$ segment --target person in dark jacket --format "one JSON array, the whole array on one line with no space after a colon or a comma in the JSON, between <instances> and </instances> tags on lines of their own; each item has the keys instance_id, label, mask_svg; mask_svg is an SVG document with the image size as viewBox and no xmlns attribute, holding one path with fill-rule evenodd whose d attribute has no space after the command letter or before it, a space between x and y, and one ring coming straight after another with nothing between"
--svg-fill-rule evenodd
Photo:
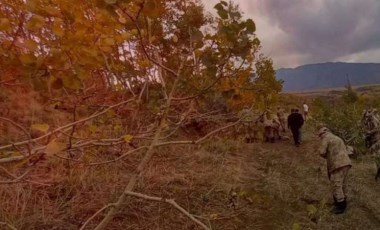
<instances>
[{"instance_id":1,"label":"person in dark jacket","mask_svg":"<svg viewBox=\"0 0 380 230\"><path fill-rule=\"evenodd\" d=\"M288 117L288 127L291 131L293 136L294 142L298 148L301 143L301 127L302 127L304 123L304 119L302 115L295 109L293 109L292 108L291 113Z\"/></svg>"}]
</instances>

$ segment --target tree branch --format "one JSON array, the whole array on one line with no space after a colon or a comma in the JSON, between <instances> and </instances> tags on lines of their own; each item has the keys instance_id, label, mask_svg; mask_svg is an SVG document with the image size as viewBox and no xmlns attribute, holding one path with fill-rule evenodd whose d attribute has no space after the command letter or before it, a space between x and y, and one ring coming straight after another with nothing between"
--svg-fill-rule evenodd
<instances>
[{"instance_id":1,"label":"tree branch","mask_svg":"<svg viewBox=\"0 0 380 230\"><path fill-rule=\"evenodd\" d=\"M89 222L102 212L107 209L111 207L115 206L115 203L111 203L104 206L104 207L99 210L88 219L86 221L81 227L79 230L84 230L86 226L87 226Z\"/></svg>"},{"instance_id":2,"label":"tree branch","mask_svg":"<svg viewBox=\"0 0 380 230\"><path fill-rule=\"evenodd\" d=\"M210 230L211 229L197 219L191 214L182 207L175 202L174 199L165 199L165 198L149 196L144 194L128 191L125 192L125 193L130 196L132 196L148 200L159 202L163 202L167 203L171 205L177 209L181 212L186 216L206 230Z\"/></svg>"},{"instance_id":3,"label":"tree branch","mask_svg":"<svg viewBox=\"0 0 380 230\"><path fill-rule=\"evenodd\" d=\"M94 114L89 117L76 121L60 127L37 138L31 139L32 140L23 141L7 145L3 146L0 146L0 150L16 146L27 144L31 142L35 142L49 136L58 132L65 129L70 128L75 125L92 119L101 115L105 113L111 109L128 103L134 100L135 99L129 99L131 100L124 101L114 105L110 106L102 111Z\"/></svg>"}]
</instances>

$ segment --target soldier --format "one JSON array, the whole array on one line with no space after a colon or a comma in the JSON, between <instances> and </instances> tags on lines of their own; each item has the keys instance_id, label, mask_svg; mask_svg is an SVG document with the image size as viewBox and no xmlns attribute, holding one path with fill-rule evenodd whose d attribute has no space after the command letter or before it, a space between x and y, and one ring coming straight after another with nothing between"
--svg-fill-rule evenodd
<instances>
[{"instance_id":1,"label":"soldier","mask_svg":"<svg viewBox=\"0 0 380 230\"><path fill-rule=\"evenodd\" d=\"M365 139L367 148L369 148L370 152L374 155L375 163L376 163L377 171L375 178L377 180L380 176L380 120L378 116L377 115L377 110L375 109L373 110L369 110L365 111L362 118L362 122L363 128L365 132Z\"/></svg>"},{"instance_id":2,"label":"soldier","mask_svg":"<svg viewBox=\"0 0 380 230\"><path fill-rule=\"evenodd\" d=\"M294 142L294 144L297 146L295 147L299 147L301 143L301 127L303 126L304 122L302 115L297 112L297 109L293 109L292 108L291 113L288 117L288 127L291 131L293 136Z\"/></svg>"},{"instance_id":3,"label":"soldier","mask_svg":"<svg viewBox=\"0 0 380 230\"><path fill-rule=\"evenodd\" d=\"M239 116L241 119L242 117L242 131L244 134L244 138L246 143L253 143L255 139L254 133L253 130L253 119L254 121L253 115L253 111L246 106L244 106L243 110L240 111Z\"/></svg>"},{"instance_id":4,"label":"soldier","mask_svg":"<svg viewBox=\"0 0 380 230\"><path fill-rule=\"evenodd\" d=\"M285 132L286 130L286 124L285 124L286 122L285 113L283 109L279 107L277 107L277 116L280 123L282 132Z\"/></svg>"},{"instance_id":5,"label":"soldier","mask_svg":"<svg viewBox=\"0 0 380 230\"><path fill-rule=\"evenodd\" d=\"M318 135L322 141L319 151L320 156L326 159L327 163L327 170L329 179L332 185L334 202L335 208L335 214L339 214L344 213L347 205L346 186L346 180L348 172L352 165L348 155L348 152L345 144L343 140L329 131L325 126L318 131Z\"/></svg>"}]
</instances>

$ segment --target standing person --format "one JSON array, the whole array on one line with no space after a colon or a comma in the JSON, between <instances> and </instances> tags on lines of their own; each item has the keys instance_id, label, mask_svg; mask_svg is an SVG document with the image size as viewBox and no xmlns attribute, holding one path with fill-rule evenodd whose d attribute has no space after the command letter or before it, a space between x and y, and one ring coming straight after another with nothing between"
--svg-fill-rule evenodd
<instances>
[{"instance_id":1,"label":"standing person","mask_svg":"<svg viewBox=\"0 0 380 230\"><path fill-rule=\"evenodd\" d=\"M347 205L347 187L346 180L348 172L352 165L348 155L348 152L345 144L343 140L337 136L332 133L328 128L324 127L318 131L318 135L322 141L319 151L320 156L326 159L328 176L332 186L334 202L335 210L335 214L339 214L344 213Z\"/></svg>"},{"instance_id":2,"label":"standing person","mask_svg":"<svg viewBox=\"0 0 380 230\"><path fill-rule=\"evenodd\" d=\"M308 116L309 110L309 108L307 104L306 103L305 101L303 104L303 105L304 120L306 121Z\"/></svg>"},{"instance_id":3,"label":"standing person","mask_svg":"<svg viewBox=\"0 0 380 230\"><path fill-rule=\"evenodd\" d=\"M301 143L301 127L303 126L304 122L304 120L301 114L297 112L299 110L295 109L291 109L291 113L288 117L288 127L291 131L293 136L294 144L297 146L295 147L299 147Z\"/></svg>"},{"instance_id":4,"label":"standing person","mask_svg":"<svg viewBox=\"0 0 380 230\"><path fill-rule=\"evenodd\" d=\"M285 113L283 109L279 107L277 107L277 116L280 123L282 132L285 132L286 131L286 127L285 123L286 123Z\"/></svg>"}]
</instances>

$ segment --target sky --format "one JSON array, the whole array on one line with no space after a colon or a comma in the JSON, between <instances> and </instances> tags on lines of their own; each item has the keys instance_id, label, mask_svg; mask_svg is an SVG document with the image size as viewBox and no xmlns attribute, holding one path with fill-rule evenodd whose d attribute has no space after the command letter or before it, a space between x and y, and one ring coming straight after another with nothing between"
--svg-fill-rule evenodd
<instances>
[{"instance_id":1,"label":"sky","mask_svg":"<svg viewBox=\"0 0 380 230\"><path fill-rule=\"evenodd\" d=\"M256 33L262 44L262 52L273 59L275 68L291 68L306 64L326 62L369 62L380 63L380 0L232 0L232 2L237 3L244 14L244 18L251 18L255 21L257 30ZM207 11L215 12L213 6L220 1L216 0L202 0Z\"/></svg>"}]
</instances>

